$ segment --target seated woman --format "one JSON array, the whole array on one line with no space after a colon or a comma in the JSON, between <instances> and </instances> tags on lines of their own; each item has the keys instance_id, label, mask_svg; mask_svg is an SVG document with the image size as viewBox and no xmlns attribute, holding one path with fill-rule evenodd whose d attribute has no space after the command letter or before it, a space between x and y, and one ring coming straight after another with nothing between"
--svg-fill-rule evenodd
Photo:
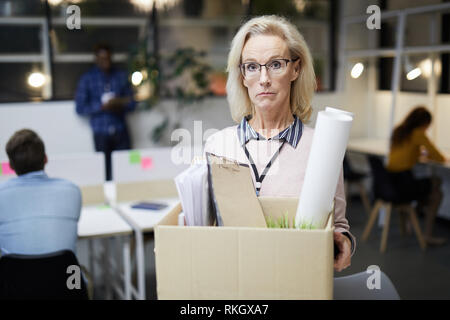
<instances>
[{"instance_id":1,"label":"seated woman","mask_svg":"<svg viewBox=\"0 0 450 320\"><path fill-rule=\"evenodd\" d=\"M230 107L232 117L239 125L226 128L216 133L209 138L205 146L205 151L244 163L251 164L253 179L257 194L261 196L290 197L299 197L302 189L308 157L312 141L314 130L303 125L309 120L312 111L311 102L316 85L316 81L310 52L304 39L295 26L283 18L276 16L261 16L250 20L242 26L233 39L228 59L227 97ZM340 252L336 258L334 266L338 272L350 265L351 257L355 250L355 239L349 230L349 225L345 215L346 206L342 170L335 197L335 229L334 240Z\"/></svg>"},{"instance_id":2,"label":"seated woman","mask_svg":"<svg viewBox=\"0 0 450 320\"><path fill-rule=\"evenodd\" d=\"M432 118L431 114L425 107L419 106L412 110L401 124L394 129L391 139L391 146L387 168L390 173L391 178L399 198L399 200L410 201L417 200L419 208L427 206L425 228L425 237L428 244L444 244L445 238L432 238L432 230L437 212L442 199L442 191L440 190L441 180L437 177L419 179L414 176L412 169L424 153L429 160L440 162L445 162L446 158L444 156L427 137L425 133L431 124Z\"/></svg>"}]
</instances>

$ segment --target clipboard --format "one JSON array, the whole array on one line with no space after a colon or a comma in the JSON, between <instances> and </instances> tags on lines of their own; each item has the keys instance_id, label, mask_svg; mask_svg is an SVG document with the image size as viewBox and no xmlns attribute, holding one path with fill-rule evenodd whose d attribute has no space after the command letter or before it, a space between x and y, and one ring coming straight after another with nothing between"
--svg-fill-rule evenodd
<instances>
[{"instance_id":1,"label":"clipboard","mask_svg":"<svg viewBox=\"0 0 450 320\"><path fill-rule=\"evenodd\" d=\"M249 166L228 158L217 156L206 151L208 171L208 183L209 187L212 211L216 218L217 226L248 227L257 227L266 228L267 226L262 208L257 197L253 183Z\"/></svg>"}]
</instances>

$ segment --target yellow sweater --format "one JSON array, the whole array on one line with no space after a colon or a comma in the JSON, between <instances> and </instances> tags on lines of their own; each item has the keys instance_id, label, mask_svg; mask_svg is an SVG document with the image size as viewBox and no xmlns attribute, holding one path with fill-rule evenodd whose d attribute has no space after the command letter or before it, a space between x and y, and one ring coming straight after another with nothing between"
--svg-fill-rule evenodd
<instances>
[{"instance_id":1,"label":"yellow sweater","mask_svg":"<svg viewBox=\"0 0 450 320\"><path fill-rule=\"evenodd\" d=\"M389 171L396 172L408 170L412 169L414 165L418 162L420 155L420 147L424 146L428 154L428 159L440 162L444 162L445 158L443 155L428 138L425 133L425 130L418 128L413 131L413 132L408 140L405 141L400 145L393 147L391 146L387 168Z\"/></svg>"}]
</instances>

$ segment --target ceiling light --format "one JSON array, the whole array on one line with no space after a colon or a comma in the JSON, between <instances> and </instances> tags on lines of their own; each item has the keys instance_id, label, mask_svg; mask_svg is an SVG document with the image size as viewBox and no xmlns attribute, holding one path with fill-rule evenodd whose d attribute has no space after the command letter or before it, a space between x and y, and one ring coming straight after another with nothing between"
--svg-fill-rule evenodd
<instances>
[{"instance_id":1,"label":"ceiling light","mask_svg":"<svg viewBox=\"0 0 450 320\"><path fill-rule=\"evenodd\" d=\"M352 78L356 79L359 78L362 73L364 69L364 65L361 63L356 63L353 67L351 71L351 74Z\"/></svg>"},{"instance_id":2,"label":"ceiling light","mask_svg":"<svg viewBox=\"0 0 450 320\"><path fill-rule=\"evenodd\" d=\"M31 74L30 74L28 78L28 84L32 87L37 88L41 87L45 84L46 80L44 75L40 72L35 72Z\"/></svg>"}]
</instances>

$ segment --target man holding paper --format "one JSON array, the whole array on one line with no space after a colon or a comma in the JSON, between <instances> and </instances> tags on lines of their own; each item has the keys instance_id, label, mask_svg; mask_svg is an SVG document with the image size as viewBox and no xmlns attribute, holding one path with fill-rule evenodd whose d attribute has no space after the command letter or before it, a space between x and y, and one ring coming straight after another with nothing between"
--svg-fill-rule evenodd
<instances>
[{"instance_id":1,"label":"man holding paper","mask_svg":"<svg viewBox=\"0 0 450 320\"><path fill-rule=\"evenodd\" d=\"M227 96L232 116L239 125L226 128L211 136L206 143L205 151L250 165L257 196L288 197L299 197L303 187L309 153L312 144L314 130L303 125L309 120L312 111L311 102L316 83L312 60L308 47L298 29L285 19L277 16L263 16L252 19L242 26L234 38L228 58ZM345 213L346 206L342 171L341 169L334 196L335 222L334 242L339 250L334 266L336 270L340 271L349 266L356 244L355 239L350 232Z\"/></svg>"},{"instance_id":2,"label":"man holding paper","mask_svg":"<svg viewBox=\"0 0 450 320\"><path fill-rule=\"evenodd\" d=\"M81 115L90 117L90 123L93 130L95 147L96 151L101 151L105 153L106 168L106 176L107 180L111 180L111 152L115 150L121 150L130 149L131 145L125 118L125 113L134 110L136 104L133 98L133 93L126 73L112 66L111 49L106 45L98 45L95 49L96 66L83 75L79 82L75 98L76 102L76 112Z\"/></svg>"}]
</instances>

